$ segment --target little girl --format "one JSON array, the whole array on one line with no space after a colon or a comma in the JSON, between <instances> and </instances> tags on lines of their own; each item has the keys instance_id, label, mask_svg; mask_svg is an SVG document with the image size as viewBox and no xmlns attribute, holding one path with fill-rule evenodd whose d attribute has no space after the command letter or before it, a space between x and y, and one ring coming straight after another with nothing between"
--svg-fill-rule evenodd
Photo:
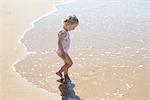
<instances>
[{"instance_id":1,"label":"little girl","mask_svg":"<svg viewBox=\"0 0 150 100\"><path fill-rule=\"evenodd\" d=\"M57 75L62 78L61 79L56 81L63 82L63 81L64 80L65 77L65 81L70 80L68 73L69 66L70 67L71 67L73 63L68 53L68 50L70 46L70 36L69 31L72 31L73 30L78 26L79 22L78 18L74 15L70 15L72 16L68 16L63 22L63 25L61 29L59 30L58 35L58 48L57 53L60 58L64 61L64 64L61 68L56 74ZM63 75L62 74L64 71L64 77L63 79Z\"/></svg>"}]
</instances>

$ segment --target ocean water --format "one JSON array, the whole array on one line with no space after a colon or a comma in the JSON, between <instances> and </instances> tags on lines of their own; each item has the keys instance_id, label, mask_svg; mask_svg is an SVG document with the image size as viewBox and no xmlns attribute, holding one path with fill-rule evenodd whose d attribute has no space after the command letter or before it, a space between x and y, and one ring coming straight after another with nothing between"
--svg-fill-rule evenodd
<instances>
[{"instance_id":1,"label":"ocean water","mask_svg":"<svg viewBox=\"0 0 150 100\"><path fill-rule=\"evenodd\" d=\"M70 70L70 76L72 80L76 84L75 91L79 97L85 100L146 100L150 99L150 32L150 1L146 0L107 0L109 1L101 0L75 0L71 2L61 5L57 5L56 10L34 21L32 27L26 30L25 31L19 41L19 42L23 44L27 52L23 59L20 59L13 64L13 68L20 76L24 78L38 87L46 90L49 92L59 93L58 85L59 85L56 81L57 77L54 73L63 65L63 61L58 57L56 53L57 45L57 33L62 24L63 18L70 14L75 14L79 19L80 23L76 30L71 32L71 47L69 53L74 63Z\"/></svg>"}]
</instances>

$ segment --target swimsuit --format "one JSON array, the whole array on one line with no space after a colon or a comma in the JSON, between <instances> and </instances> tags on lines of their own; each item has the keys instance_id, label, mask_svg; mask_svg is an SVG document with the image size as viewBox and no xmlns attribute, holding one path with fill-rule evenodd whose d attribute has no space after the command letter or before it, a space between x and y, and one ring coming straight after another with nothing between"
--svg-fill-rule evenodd
<instances>
[{"instance_id":1,"label":"swimsuit","mask_svg":"<svg viewBox=\"0 0 150 100\"><path fill-rule=\"evenodd\" d=\"M61 28L58 33L59 36L61 31L66 33L66 35L63 40L62 43L63 49L65 53L67 53L70 46L70 35L68 31L67 31L63 28ZM57 54L61 54L61 51L59 47L58 46L57 53Z\"/></svg>"}]
</instances>

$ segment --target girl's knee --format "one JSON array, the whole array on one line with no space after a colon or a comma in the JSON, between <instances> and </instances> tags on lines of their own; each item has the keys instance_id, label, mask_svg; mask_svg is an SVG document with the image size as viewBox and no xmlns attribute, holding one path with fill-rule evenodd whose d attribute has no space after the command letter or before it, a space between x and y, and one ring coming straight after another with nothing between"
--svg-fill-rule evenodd
<instances>
[{"instance_id":1,"label":"girl's knee","mask_svg":"<svg viewBox=\"0 0 150 100\"><path fill-rule=\"evenodd\" d=\"M64 61L67 65L67 66L71 67L73 63L69 55L67 53L65 56L65 60Z\"/></svg>"},{"instance_id":2,"label":"girl's knee","mask_svg":"<svg viewBox=\"0 0 150 100\"><path fill-rule=\"evenodd\" d=\"M70 67L71 67L73 63L74 62L70 61L66 63L68 64L67 65Z\"/></svg>"}]
</instances>

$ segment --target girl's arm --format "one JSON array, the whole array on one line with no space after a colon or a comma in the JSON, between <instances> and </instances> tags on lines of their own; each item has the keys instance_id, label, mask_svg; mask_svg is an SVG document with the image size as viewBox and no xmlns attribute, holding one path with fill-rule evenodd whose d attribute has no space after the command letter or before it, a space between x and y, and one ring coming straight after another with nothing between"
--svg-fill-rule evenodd
<instances>
[{"instance_id":1,"label":"girl's arm","mask_svg":"<svg viewBox=\"0 0 150 100\"><path fill-rule=\"evenodd\" d=\"M58 35L59 40L58 38L58 44L59 48L61 51L63 58L65 54L62 43L64 39L66 36L66 32L62 32L62 30Z\"/></svg>"}]
</instances>

